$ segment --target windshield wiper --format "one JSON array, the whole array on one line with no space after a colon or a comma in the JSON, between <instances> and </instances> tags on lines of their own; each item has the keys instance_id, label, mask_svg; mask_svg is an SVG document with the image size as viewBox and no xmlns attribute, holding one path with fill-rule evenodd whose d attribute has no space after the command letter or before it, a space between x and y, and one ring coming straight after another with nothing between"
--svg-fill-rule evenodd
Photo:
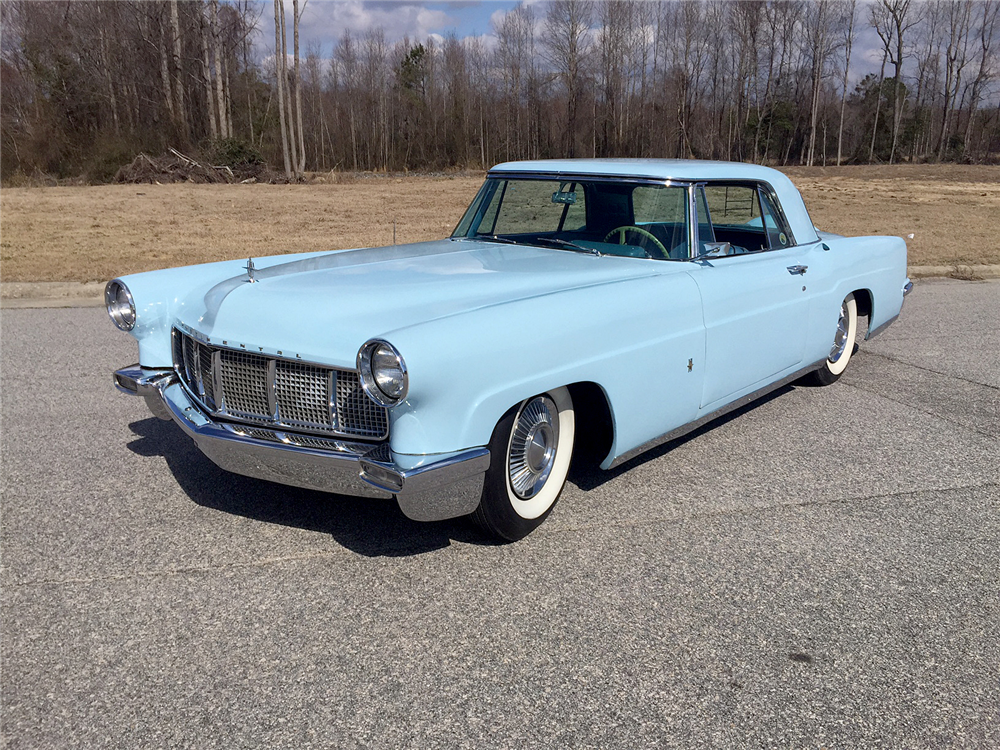
<instances>
[{"instance_id":1,"label":"windshield wiper","mask_svg":"<svg viewBox=\"0 0 1000 750\"><path fill-rule=\"evenodd\" d=\"M559 238L545 237L540 237L533 240L533 244L543 245L548 244L554 245L581 252L598 256L603 255L595 248L589 248L570 241Z\"/></svg>"},{"instance_id":2,"label":"windshield wiper","mask_svg":"<svg viewBox=\"0 0 1000 750\"><path fill-rule=\"evenodd\" d=\"M512 239L505 237L494 235L476 235L473 239L480 241L501 243L515 245L522 244Z\"/></svg>"}]
</instances>

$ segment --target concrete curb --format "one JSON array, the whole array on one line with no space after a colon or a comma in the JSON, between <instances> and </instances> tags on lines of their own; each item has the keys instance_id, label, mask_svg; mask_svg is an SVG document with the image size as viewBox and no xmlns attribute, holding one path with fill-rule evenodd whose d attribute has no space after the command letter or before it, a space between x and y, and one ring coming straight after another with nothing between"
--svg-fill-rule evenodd
<instances>
[{"instance_id":1,"label":"concrete curb","mask_svg":"<svg viewBox=\"0 0 1000 750\"><path fill-rule=\"evenodd\" d=\"M910 266L907 271L911 279L930 278L940 277L953 279L974 281L1000 278L1000 265L968 265L960 264L951 266Z\"/></svg>"},{"instance_id":2,"label":"concrete curb","mask_svg":"<svg viewBox=\"0 0 1000 750\"><path fill-rule=\"evenodd\" d=\"M103 306L103 292L105 284L101 282L2 282L0 286L0 308L86 307Z\"/></svg>"},{"instance_id":3,"label":"concrete curb","mask_svg":"<svg viewBox=\"0 0 1000 750\"><path fill-rule=\"evenodd\" d=\"M0 286L0 308L6 309L31 308L79 308L104 306L103 293L105 284L101 282L2 282ZM955 266L909 266L908 273L911 279L946 278L970 281L1000 279L1000 265L959 265Z\"/></svg>"}]
</instances>

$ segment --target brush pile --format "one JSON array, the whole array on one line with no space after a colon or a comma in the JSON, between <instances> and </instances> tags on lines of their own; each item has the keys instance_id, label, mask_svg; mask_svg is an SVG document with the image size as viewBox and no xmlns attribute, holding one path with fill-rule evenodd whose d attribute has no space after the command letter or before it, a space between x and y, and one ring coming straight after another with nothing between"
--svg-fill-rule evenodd
<instances>
[{"instance_id":1,"label":"brush pile","mask_svg":"<svg viewBox=\"0 0 1000 750\"><path fill-rule=\"evenodd\" d=\"M199 184L255 182L266 175L266 167L262 164L245 164L236 169L226 166L216 166L200 163L174 149L168 148L169 153L159 157L152 157L144 153L138 154L131 163L119 169L113 180L118 183L145 184L193 183Z\"/></svg>"}]
</instances>

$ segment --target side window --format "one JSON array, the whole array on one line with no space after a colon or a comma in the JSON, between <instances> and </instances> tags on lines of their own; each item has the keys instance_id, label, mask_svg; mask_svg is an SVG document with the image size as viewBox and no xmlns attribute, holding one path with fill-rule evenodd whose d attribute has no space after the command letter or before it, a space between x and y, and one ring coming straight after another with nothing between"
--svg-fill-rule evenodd
<instances>
[{"instance_id":1,"label":"side window","mask_svg":"<svg viewBox=\"0 0 1000 750\"><path fill-rule=\"evenodd\" d=\"M708 204L704 188L698 188L696 193L698 226L698 242L704 249L704 243L716 241L711 219L711 213Z\"/></svg>"},{"instance_id":2,"label":"side window","mask_svg":"<svg viewBox=\"0 0 1000 750\"><path fill-rule=\"evenodd\" d=\"M688 194L686 188L675 186L643 185L635 187L632 193L632 204L633 220L635 225L653 234L671 258L687 258L687 234Z\"/></svg>"},{"instance_id":3,"label":"side window","mask_svg":"<svg viewBox=\"0 0 1000 750\"><path fill-rule=\"evenodd\" d=\"M793 244L791 238L779 220L780 213L776 211L772 200L765 190L760 190L759 193L762 209L764 227L769 239L771 249L779 249Z\"/></svg>"},{"instance_id":4,"label":"side window","mask_svg":"<svg viewBox=\"0 0 1000 750\"><path fill-rule=\"evenodd\" d=\"M676 187L654 186L638 186L632 192L634 223L638 225L653 223L684 223L686 214L685 207L686 195L684 190Z\"/></svg>"},{"instance_id":5,"label":"side window","mask_svg":"<svg viewBox=\"0 0 1000 750\"><path fill-rule=\"evenodd\" d=\"M717 227L722 225L731 226L738 226L743 225L761 227L761 214L757 191L750 187L723 185L709 185L705 189L713 224Z\"/></svg>"},{"instance_id":6,"label":"side window","mask_svg":"<svg viewBox=\"0 0 1000 750\"><path fill-rule=\"evenodd\" d=\"M715 241L729 243L730 247L727 254L737 255L769 249L768 235L765 229L765 222L762 212L759 194L756 188L745 185L708 184L704 190Z\"/></svg>"}]
</instances>

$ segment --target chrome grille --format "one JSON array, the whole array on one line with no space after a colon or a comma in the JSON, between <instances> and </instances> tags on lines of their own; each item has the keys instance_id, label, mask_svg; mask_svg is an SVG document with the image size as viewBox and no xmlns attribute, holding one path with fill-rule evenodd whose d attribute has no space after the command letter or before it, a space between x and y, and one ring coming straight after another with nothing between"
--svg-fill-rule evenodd
<instances>
[{"instance_id":1,"label":"chrome grille","mask_svg":"<svg viewBox=\"0 0 1000 750\"><path fill-rule=\"evenodd\" d=\"M204 373L208 376L202 378L202 386L205 399L205 403L214 409L215 407L214 384L212 362L213 355L209 347L196 344L199 351L199 358L200 372Z\"/></svg>"},{"instance_id":2,"label":"chrome grille","mask_svg":"<svg viewBox=\"0 0 1000 750\"><path fill-rule=\"evenodd\" d=\"M332 370L315 366L283 361L278 361L276 365L274 385L279 417L284 424L313 424L322 423L329 420L331 410L330 385L335 376Z\"/></svg>"},{"instance_id":3,"label":"chrome grille","mask_svg":"<svg viewBox=\"0 0 1000 750\"><path fill-rule=\"evenodd\" d=\"M337 439L323 438L301 434L281 432L270 429L239 425L227 425L228 429L236 434L269 442L287 444L321 450L362 455L370 453L373 449L371 443L364 443L350 442ZM379 443L380 447L386 443Z\"/></svg>"},{"instance_id":4,"label":"chrome grille","mask_svg":"<svg viewBox=\"0 0 1000 750\"><path fill-rule=\"evenodd\" d=\"M388 417L386 409L372 402L363 392L357 372L288 360L207 344L174 329L174 357L176 370L191 393L214 415L252 424L321 434L381 440L388 436Z\"/></svg>"},{"instance_id":5,"label":"chrome grille","mask_svg":"<svg viewBox=\"0 0 1000 750\"><path fill-rule=\"evenodd\" d=\"M360 380L359 373L352 371L339 371L336 380L336 410L344 422L354 425L359 434L382 434L387 433L387 413L385 408L374 405L364 392Z\"/></svg>"},{"instance_id":6,"label":"chrome grille","mask_svg":"<svg viewBox=\"0 0 1000 750\"><path fill-rule=\"evenodd\" d=\"M221 380L223 396L223 407L227 412L261 418L266 418L274 414L268 403L268 361L265 357L229 350L220 350Z\"/></svg>"}]
</instances>

